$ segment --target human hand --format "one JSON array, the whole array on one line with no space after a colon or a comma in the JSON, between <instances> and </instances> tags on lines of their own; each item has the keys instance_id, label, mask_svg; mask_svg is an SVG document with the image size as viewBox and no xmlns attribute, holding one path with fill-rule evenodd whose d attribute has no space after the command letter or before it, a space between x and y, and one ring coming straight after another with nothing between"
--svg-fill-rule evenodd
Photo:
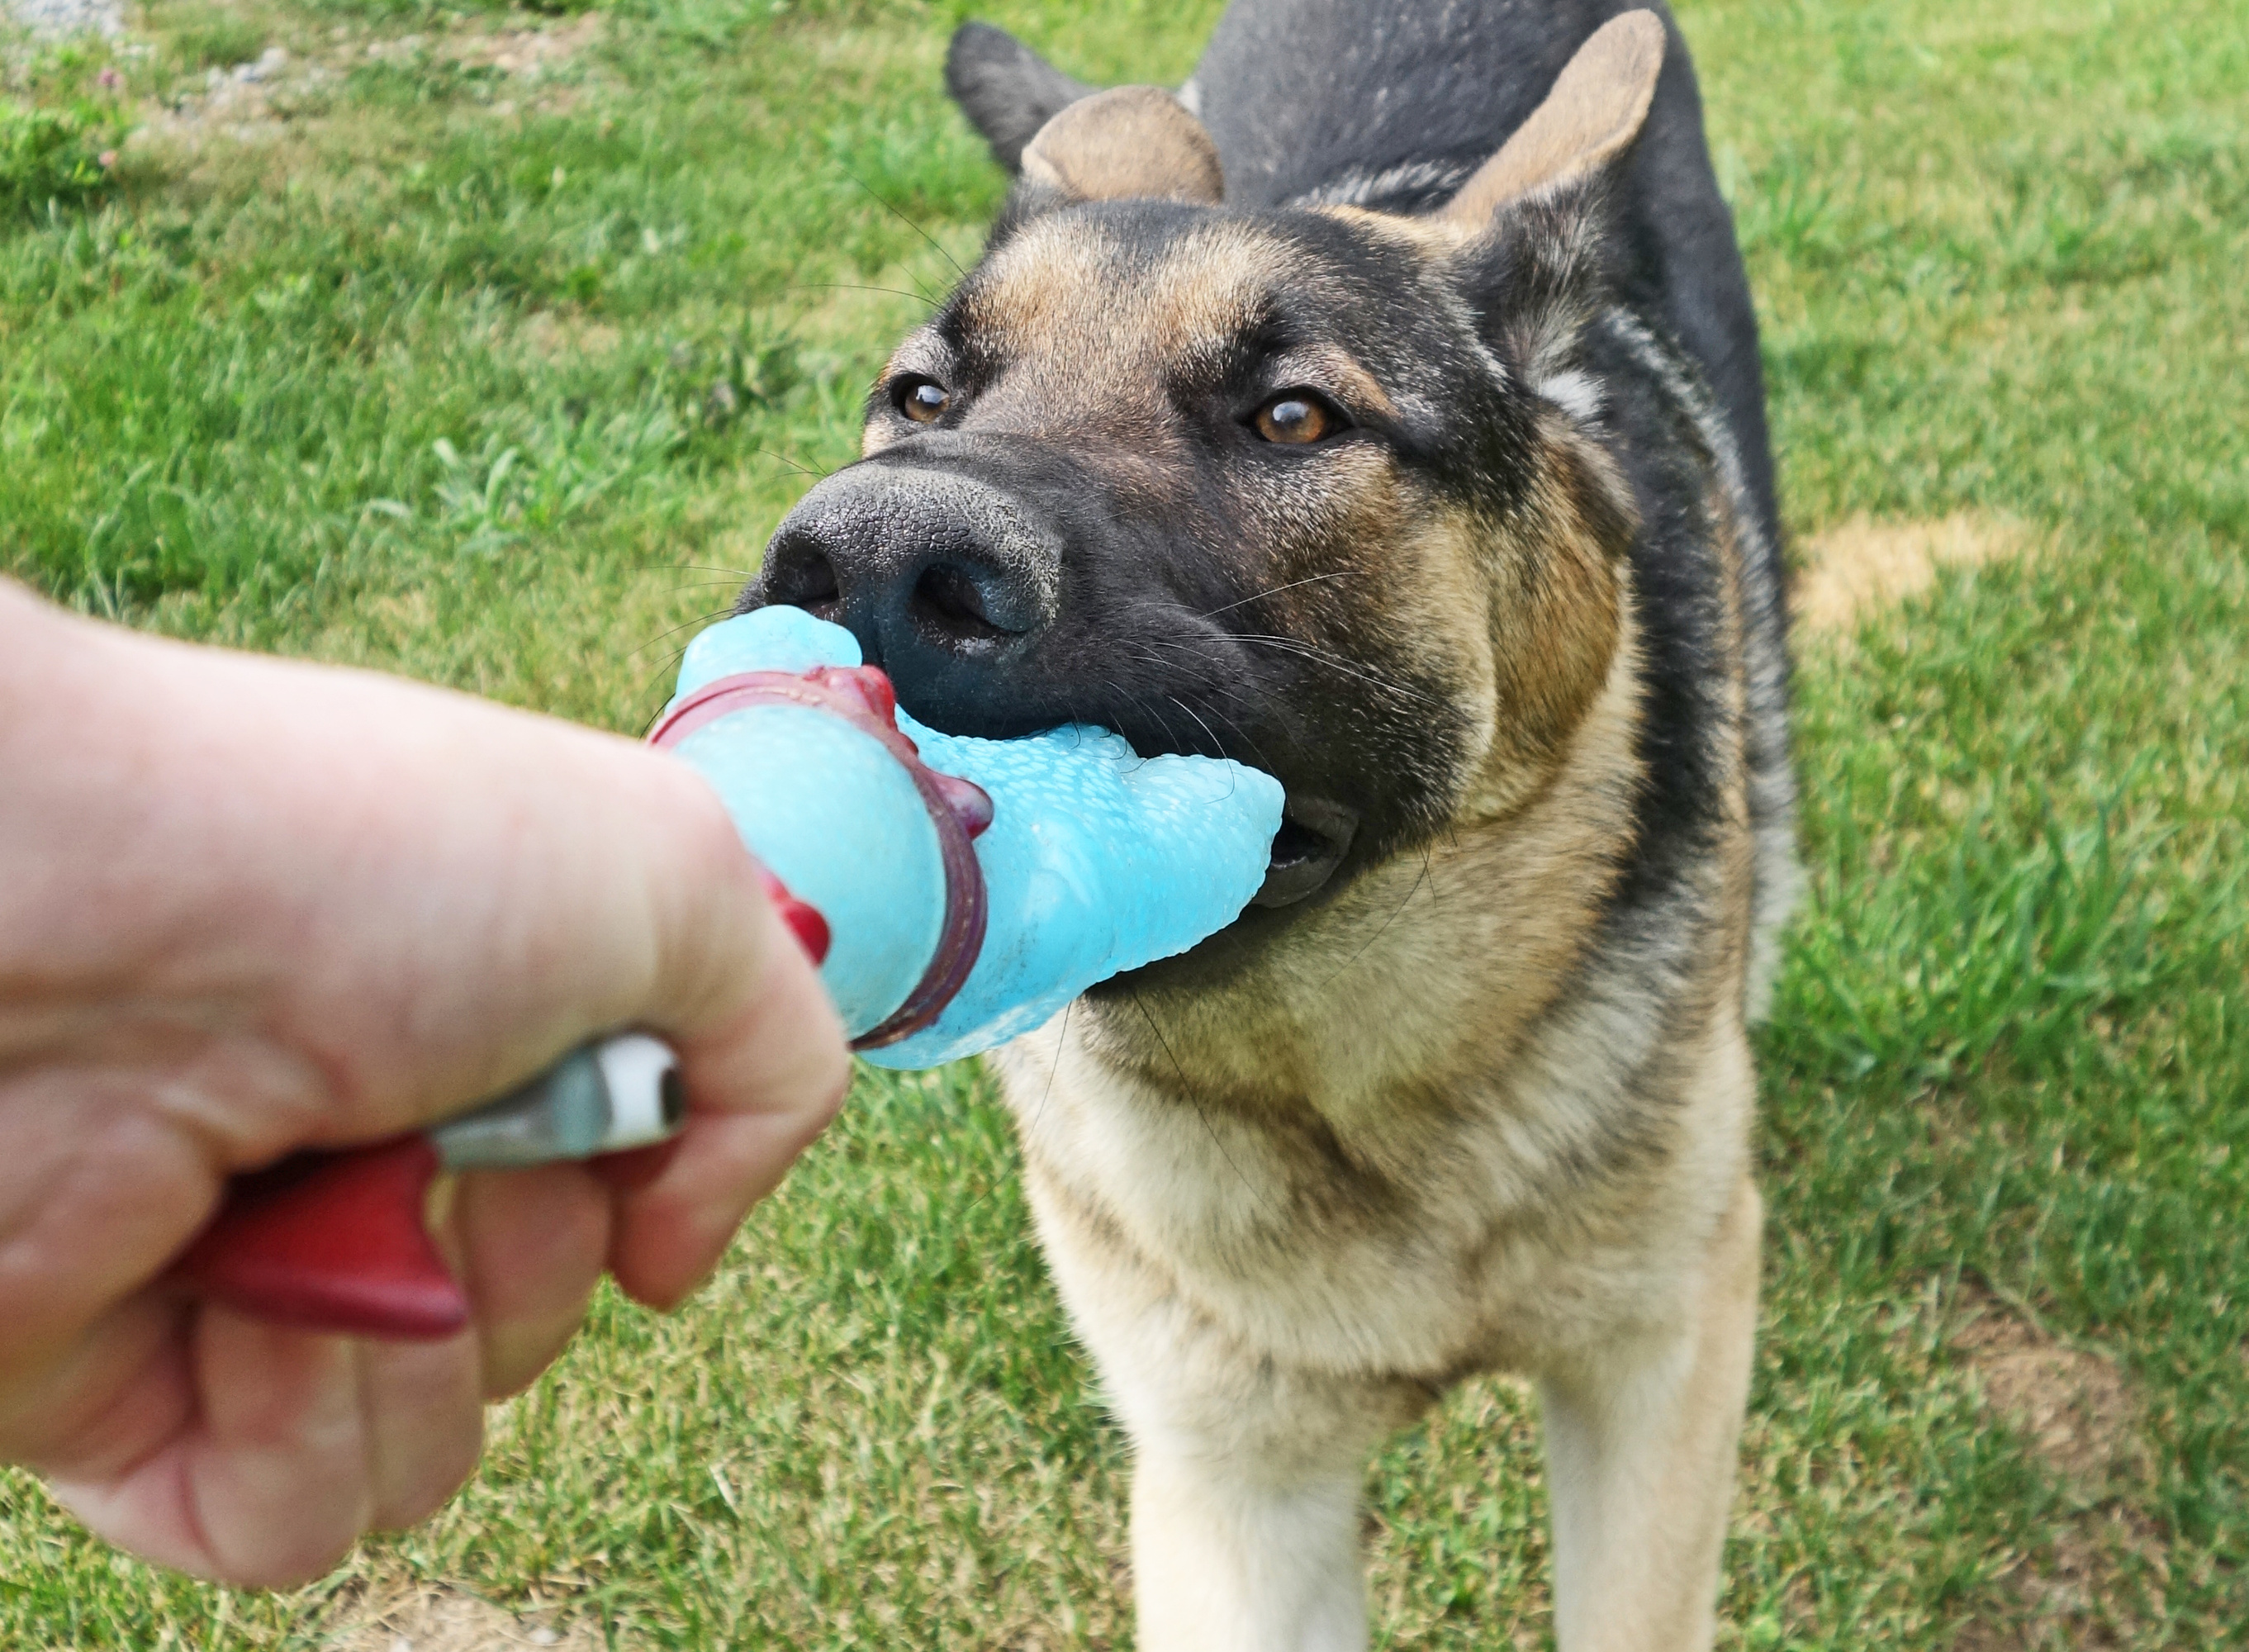
<instances>
[{"instance_id":1,"label":"human hand","mask_svg":"<svg viewBox=\"0 0 2249 1652\"><path fill-rule=\"evenodd\" d=\"M371 676L178 645L70 618L0 580L0 1458L32 1467L97 1534L164 1564L237 1583L275 1586L317 1575L367 1530L412 1522L444 1500L474 1465L483 1402L527 1384L568 1339L605 1265L641 1301L674 1303L713 1266L742 1216L831 1117L849 1077L843 1038L815 974L770 910L750 859L714 796L685 766L625 740L431 689ZM471 1329L440 1343L382 1345L279 1329L178 1298L154 1282L217 1206L228 1176L299 1149L373 1139L441 1119L519 1081L586 1036L632 1024L660 1033L678 1050L691 1112L679 1149L646 1185L622 1187L580 1164L463 1176L441 1232L474 1304Z\"/></svg>"}]
</instances>

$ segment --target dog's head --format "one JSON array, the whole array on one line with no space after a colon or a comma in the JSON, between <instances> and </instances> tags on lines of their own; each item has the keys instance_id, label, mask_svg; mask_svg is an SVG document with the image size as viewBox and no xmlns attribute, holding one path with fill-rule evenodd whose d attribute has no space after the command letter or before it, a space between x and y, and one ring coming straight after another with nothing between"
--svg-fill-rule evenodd
<instances>
[{"instance_id":1,"label":"dog's head","mask_svg":"<svg viewBox=\"0 0 2249 1652\"><path fill-rule=\"evenodd\" d=\"M1410 219L1346 208L1245 212L1225 209L1219 158L1199 123L1167 92L1127 86L1067 104L1021 150L1021 178L983 259L938 313L896 350L870 398L862 460L819 484L779 527L742 607L791 603L849 627L916 716L953 732L1005 737L1079 720L1118 729L1140 751L1221 754L1276 774L1290 802L1257 905L1200 953L1200 967L1236 967L1367 869L1517 806L1551 771L1607 676L1622 631L1620 561L1633 529L1632 498L1592 423L1599 395L1578 355L1580 329L1603 287L1603 178L1640 129L1664 50L1662 28L1644 11L1611 23L1577 55L1539 112L1438 211Z\"/></svg>"}]
</instances>

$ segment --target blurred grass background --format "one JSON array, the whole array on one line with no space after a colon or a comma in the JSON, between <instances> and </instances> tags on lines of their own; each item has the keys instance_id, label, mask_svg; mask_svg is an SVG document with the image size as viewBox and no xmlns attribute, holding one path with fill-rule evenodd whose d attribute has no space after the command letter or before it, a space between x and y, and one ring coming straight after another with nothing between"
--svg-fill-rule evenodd
<instances>
[{"instance_id":1,"label":"blurred grass background","mask_svg":"<svg viewBox=\"0 0 2249 1652\"><path fill-rule=\"evenodd\" d=\"M2026 547L1803 646L1799 723L1811 885L1764 1045L1768 1304L1723 1604L1728 1647L2220 1647L2249 1621L2249 959L2243 825L2249 818L2249 31L2225 2L1683 0L1717 155L1760 300L1786 513L1805 546L1854 526L1966 520ZM0 91L0 568L84 609L175 634L393 669L630 731L660 705L680 639L726 599L807 479L852 456L860 395L892 341L973 254L1003 182L940 90L942 43L967 7L878 0L622 0L531 11L411 0L151 0L114 41L7 45ZM485 1471L446 1514L290 1597L217 1590L158 1574L91 1545L26 1478L0 1476L0 1644L34 1647L313 1647L359 1635L385 1591L442 1581L617 1647L1123 1647L1123 1450L1042 1275L994 1096L973 1063L922 1077L866 1074L843 1121L750 1225L722 1279L669 1321L613 1302L540 1387L497 1415ZM1509 1385L1468 1386L1369 1469L1378 1645L1447 1649L1549 1643L1535 1408ZM979 8L1087 79L1179 79L1219 8L1014 0Z\"/></svg>"}]
</instances>

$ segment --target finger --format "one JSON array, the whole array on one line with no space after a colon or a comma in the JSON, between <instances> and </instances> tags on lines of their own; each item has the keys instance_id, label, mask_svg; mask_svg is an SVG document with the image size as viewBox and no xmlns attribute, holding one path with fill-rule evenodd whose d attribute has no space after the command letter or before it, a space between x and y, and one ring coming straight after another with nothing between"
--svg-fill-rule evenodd
<instances>
[{"instance_id":1,"label":"finger","mask_svg":"<svg viewBox=\"0 0 2249 1652\"><path fill-rule=\"evenodd\" d=\"M580 1325L611 1246L612 1194L600 1178L581 1164L560 1164L519 1170L463 1175L456 1193L451 1228L480 1345L482 1394L497 1399L526 1386L554 1358Z\"/></svg>"},{"instance_id":2,"label":"finger","mask_svg":"<svg viewBox=\"0 0 2249 1652\"><path fill-rule=\"evenodd\" d=\"M363 1341L354 1344L372 1478L369 1523L371 1528L402 1528L433 1511L464 1483L475 1467L482 1440L482 1359L473 1331L435 1343Z\"/></svg>"},{"instance_id":3,"label":"finger","mask_svg":"<svg viewBox=\"0 0 2249 1652\"><path fill-rule=\"evenodd\" d=\"M240 1585L279 1588L319 1576L341 1557L366 1528L374 1508L358 1377L350 1345L340 1339L284 1331L211 1307L198 1316L192 1354L200 1423L114 1479L55 1481L56 1495L98 1536L166 1566Z\"/></svg>"},{"instance_id":4,"label":"finger","mask_svg":"<svg viewBox=\"0 0 2249 1652\"><path fill-rule=\"evenodd\" d=\"M35 1382L12 1374L0 1387L8 1391L4 1428L0 1426L0 1458L24 1463L44 1474L84 1483L119 1479L180 1433L197 1412L190 1334L194 1313L189 1304L148 1291L114 1308L93 1324L75 1347L46 1363Z\"/></svg>"},{"instance_id":5,"label":"finger","mask_svg":"<svg viewBox=\"0 0 2249 1652\"><path fill-rule=\"evenodd\" d=\"M193 1508L220 1575L264 1587L279 1587L320 1574L347 1551L369 1525L374 1509L368 1447L353 1346L345 1339L285 1330L213 1306L201 1315L196 1339L197 1385L202 1398L203 1428L183 1446Z\"/></svg>"},{"instance_id":6,"label":"finger","mask_svg":"<svg viewBox=\"0 0 2249 1652\"><path fill-rule=\"evenodd\" d=\"M789 1166L833 1117L850 1082L850 1066L836 1015L810 964L766 906L765 969L738 1015L718 1032L682 1042L679 1053L691 1112L678 1150L649 1184L622 1194L609 1264L621 1286L638 1300L667 1306L692 1289L714 1266L749 1208L776 1187Z\"/></svg>"}]
</instances>

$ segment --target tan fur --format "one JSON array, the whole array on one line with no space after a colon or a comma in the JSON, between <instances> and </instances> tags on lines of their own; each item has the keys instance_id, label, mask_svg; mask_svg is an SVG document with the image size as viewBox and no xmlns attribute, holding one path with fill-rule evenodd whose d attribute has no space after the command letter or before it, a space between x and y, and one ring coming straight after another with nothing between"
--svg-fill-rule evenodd
<instances>
[{"instance_id":1,"label":"tan fur","mask_svg":"<svg viewBox=\"0 0 2249 1652\"><path fill-rule=\"evenodd\" d=\"M1572 727L1561 763L1495 820L1472 817L1488 796L1515 792L1499 740L1457 831L1430 853L1368 874L1302 927L1254 981L1223 995L1152 993L1128 1005L1090 1002L1004 1052L1001 1068L1021 1125L1034 1211L1071 1313L1095 1354L1138 1450L1133 1541L1145 1648L1351 1648L1364 1644L1353 1508L1364 1455L1463 1373L1494 1367L1537 1375L1552 1419L1562 1643L1565 1649L1704 1647L1753 1314L1757 1218L1746 1145L1752 1091L1738 992L1749 886L1745 823L1716 870L1730 914L1695 967L1707 987L1661 1038L1673 1050L1659 1136L1620 1161L1572 1075L1600 1063L1599 1044L1654 1035L1603 1015L1557 1016L1556 994L1585 947L1631 784L1633 664L1628 623L1619 620L1604 685Z\"/></svg>"},{"instance_id":2,"label":"tan fur","mask_svg":"<svg viewBox=\"0 0 2249 1652\"><path fill-rule=\"evenodd\" d=\"M1636 10L1613 18L1592 35L1572 59L1547 98L1494 156L1475 173L1444 211L1445 219L1474 231L1481 230L1502 205L1585 178L1609 162L1637 135L1654 94L1667 43L1663 25L1652 11Z\"/></svg>"},{"instance_id":3,"label":"tan fur","mask_svg":"<svg viewBox=\"0 0 2249 1652\"><path fill-rule=\"evenodd\" d=\"M1223 174L1217 151L1207 132L1171 93L1152 86L1115 87L1073 103L1049 120L1022 152L1021 166L1024 180L1076 201L1149 198L1215 205L1223 198Z\"/></svg>"},{"instance_id":4,"label":"tan fur","mask_svg":"<svg viewBox=\"0 0 2249 1652\"><path fill-rule=\"evenodd\" d=\"M1427 850L1365 872L1225 988L1152 980L1124 999L1090 998L999 1057L1022 1139L1031 1202L1062 1291L1136 1445L1133 1545L1142 1646L1152 1652L1347 1652L1364 1644L1355 1504L1365 1456L1465 1373L1502 1368L1539 1380L1552 1421L1559 1618L1564 1651L1689 1652L1706 1646L1753 1318L1757 1220L1747 1144L1753 1091L1743 1016L1753 850L1737 748L1725 839L1696 893L1717 920L1679 962L1689 983L1655 1026L1620 979L1611 999L1574 986L1630 828L1638 678L1613 479L1557 419L1534 510L1504 527L1426 508L1383 474L1362 475L1336 499L1275 503L1296 524L1343 525L1390 592L1389 625L1463 704L1485 706L1455 819ZM1624 1049L1644 1055L1656 1093L1627 1098L1596 1081Z\"/></svg>"}]
</instances>

